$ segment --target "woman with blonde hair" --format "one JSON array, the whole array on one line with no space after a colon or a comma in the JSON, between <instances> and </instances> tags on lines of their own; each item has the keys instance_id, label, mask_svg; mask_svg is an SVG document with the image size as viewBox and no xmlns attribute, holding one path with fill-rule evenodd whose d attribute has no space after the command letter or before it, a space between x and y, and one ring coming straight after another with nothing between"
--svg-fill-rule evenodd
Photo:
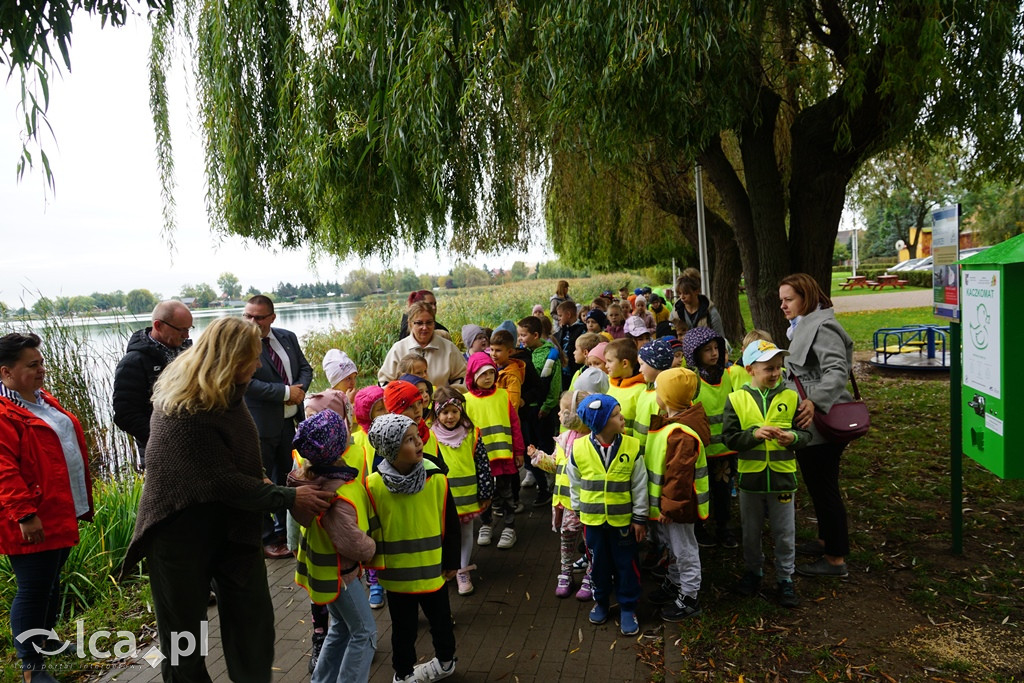
<instances>
[{"instance_id":1,"label":"woman with blonde hair","mask_svg":"<svg viewBox=\"0 0 1024 683\"><path fill-rule=\"evenodd\" d=\"M553 319L557 317L557 309L560 304L565 301L574 301L569 294L569 284L567 280L558 280L556 287L555 294L550 297L550 317Z\"/></svg>"},{"instance_id":2,"label":"woman with blonde hair","mask_svg":"<svg viewBox=\"0 0 1024 683\"><path fill-rule=\"evenodd\" d=\"M284 506L308 514L318 514L328 507L332 494L311 488L293 489L273 485L264 477L257 429L242 398L247 385L260 362L261 345L259 328L239 318L220 318L205 329L197 343L163 371L154 387L150 438L147 447L147 474L133 538L121 574L130 570L143 556L147 558L160 642L177 642L171 633L190 634L199 642L207 611L211 583L217 595L226 664L231 680L270 682L274 640L274 616L261 544L261 514ZM198 646L189 654L163 660L161 664L164 681L209 681L203 654Z\"/></svg>"},{"instance_id":3,"label":"woman with blonde hair","mask_svg":"<svg viewBox=\"0 0 1024 683\"><path fill-rule=\"evenodd\" d=\"M398 368L402 359L410 353L420 355L427 363L428 373L425 377L434 386L444 386L464 379L466 371L466 359L456 345L444 337L436 328L435 308L425 301L416 301L407 308L407 316L410 332L409 336L394 343L387 354L378 374L378 380L382 385L400 378Z\"/></svg>"}]
</instances>

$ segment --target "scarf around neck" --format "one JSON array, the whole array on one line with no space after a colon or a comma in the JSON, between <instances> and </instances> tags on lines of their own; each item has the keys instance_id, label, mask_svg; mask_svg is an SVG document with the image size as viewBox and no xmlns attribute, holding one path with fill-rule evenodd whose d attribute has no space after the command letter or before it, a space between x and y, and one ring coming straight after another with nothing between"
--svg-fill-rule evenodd
<instances>
[{"instance_id":1,"label":"scarf around neck","mask_svg":"<svg viewBox=\"0 0 1024 683\"><path fill-rule=\"evenodd\" d=\"M455 429L450 430L438 421L435 421L432 430L439 443L454 448L458 448L465 439L468 434L468 428L462 423L458 424Z\"/></svg>"},{"instance_id":2,"label":"scarf around neck","mask_svg":"<svg viewBox=\"0 0 1024 683\"><path fill-rule=\"evenodd\" d=\"M426 478L426 471L421 461L417 464L409 474L403 475L394 468L393 464L385 460L379 464L378 469L385 485L390 492L397 494L416 494L423 489Z\"/></svg>"}]
</instances>

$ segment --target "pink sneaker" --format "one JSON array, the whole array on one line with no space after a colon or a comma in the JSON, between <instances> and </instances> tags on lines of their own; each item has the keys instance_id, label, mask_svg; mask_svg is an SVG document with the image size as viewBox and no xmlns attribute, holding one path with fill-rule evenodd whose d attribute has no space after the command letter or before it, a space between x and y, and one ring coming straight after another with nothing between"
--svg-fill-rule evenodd
<instances>
[{"instance_id":1,"label":"pink sneaker","mask_svg":"<svg viewBox=\"0 0 1024 683\"><path fill-rule=\"evenodd\" d=\"M588 575L583 578L580 589L576 592L575 596L577 600L585 602L593 599L593 589L590 576Z\"/></svg>"},{"instance_id":2,"label":"pink sneaker","mask_svg":"<svg viewBox=\"0 0 1024 683\"><path fill-rule=\"evenodd\" d=\"M569 576L565 574L559 574L557 578L557 583L555 592L556 598L568 598L572 593L572 584Z\"/></svg>"}]
</instances>

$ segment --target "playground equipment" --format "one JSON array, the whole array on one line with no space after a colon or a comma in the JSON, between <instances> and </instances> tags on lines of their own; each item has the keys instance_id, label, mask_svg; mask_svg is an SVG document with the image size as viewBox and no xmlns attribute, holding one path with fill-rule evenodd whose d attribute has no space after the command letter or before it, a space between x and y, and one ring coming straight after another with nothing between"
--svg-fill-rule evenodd
<instances>
[{"instance_id":1,"label":"playground equipment","mask_svg":"<svg viewBox=\"0 0 1024 683\"><path fill-rule=\"evenodd\" d=\"M927 371L949 370L948 337L950 327L925 324L875 330L873 337L874 357L869 361L877 367Z\"/></svg>"}]
</instances>

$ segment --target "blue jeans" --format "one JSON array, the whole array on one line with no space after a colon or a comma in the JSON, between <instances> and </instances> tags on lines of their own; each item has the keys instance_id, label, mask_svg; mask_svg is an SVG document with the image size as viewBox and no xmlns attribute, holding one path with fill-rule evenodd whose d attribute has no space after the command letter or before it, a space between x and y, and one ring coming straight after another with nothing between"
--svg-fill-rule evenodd
<instances>
[{"instance_id":1,"label":"blue jeans","mask_svg":"<svg viewBox=\"0 0 1024 683\"><path fill-rule=\"evenodd\" d=\"M341 683L347 681L367 681L376 648L377 638L377 628L366 594L359 581L355 581L341 591L335 601L326 605L331 617L331 623L310 683Z\"/></svg>"},{"instance_id":2,"label":"blue jeans","mask_svg":"<svg viewBox=\"0 0 1024 683\"><path fill-rule=\"evenodd\" d=\"M10 555L9 559L16 578L17 589L10 608L10 619L12 634L15 638L20 634L31 629L52 629L56 624L58 608L60 603L60 573L70 553L71 547L18 555ZM40 669L43 663L43 656L32 647L34 641L42 646L46 638L35 638L19 642L14 640L15 653L22 660L24 669Z\"/></svg>"},{"instance_id":3,"label":"blue jeans","mask_svg":"<svg viewBox=\"0 0 1024 683\"><path fill-rule=\"evenodd\" d=\"M621 609L634 612L642 591L638 567L636 561L638 546L632 526L618 527L603 524L599 526L584 526L585 543L592 556L592 569L591 574L595 600L605 608L609 606L613 584Z\"/></svg>"}]
</instances>

